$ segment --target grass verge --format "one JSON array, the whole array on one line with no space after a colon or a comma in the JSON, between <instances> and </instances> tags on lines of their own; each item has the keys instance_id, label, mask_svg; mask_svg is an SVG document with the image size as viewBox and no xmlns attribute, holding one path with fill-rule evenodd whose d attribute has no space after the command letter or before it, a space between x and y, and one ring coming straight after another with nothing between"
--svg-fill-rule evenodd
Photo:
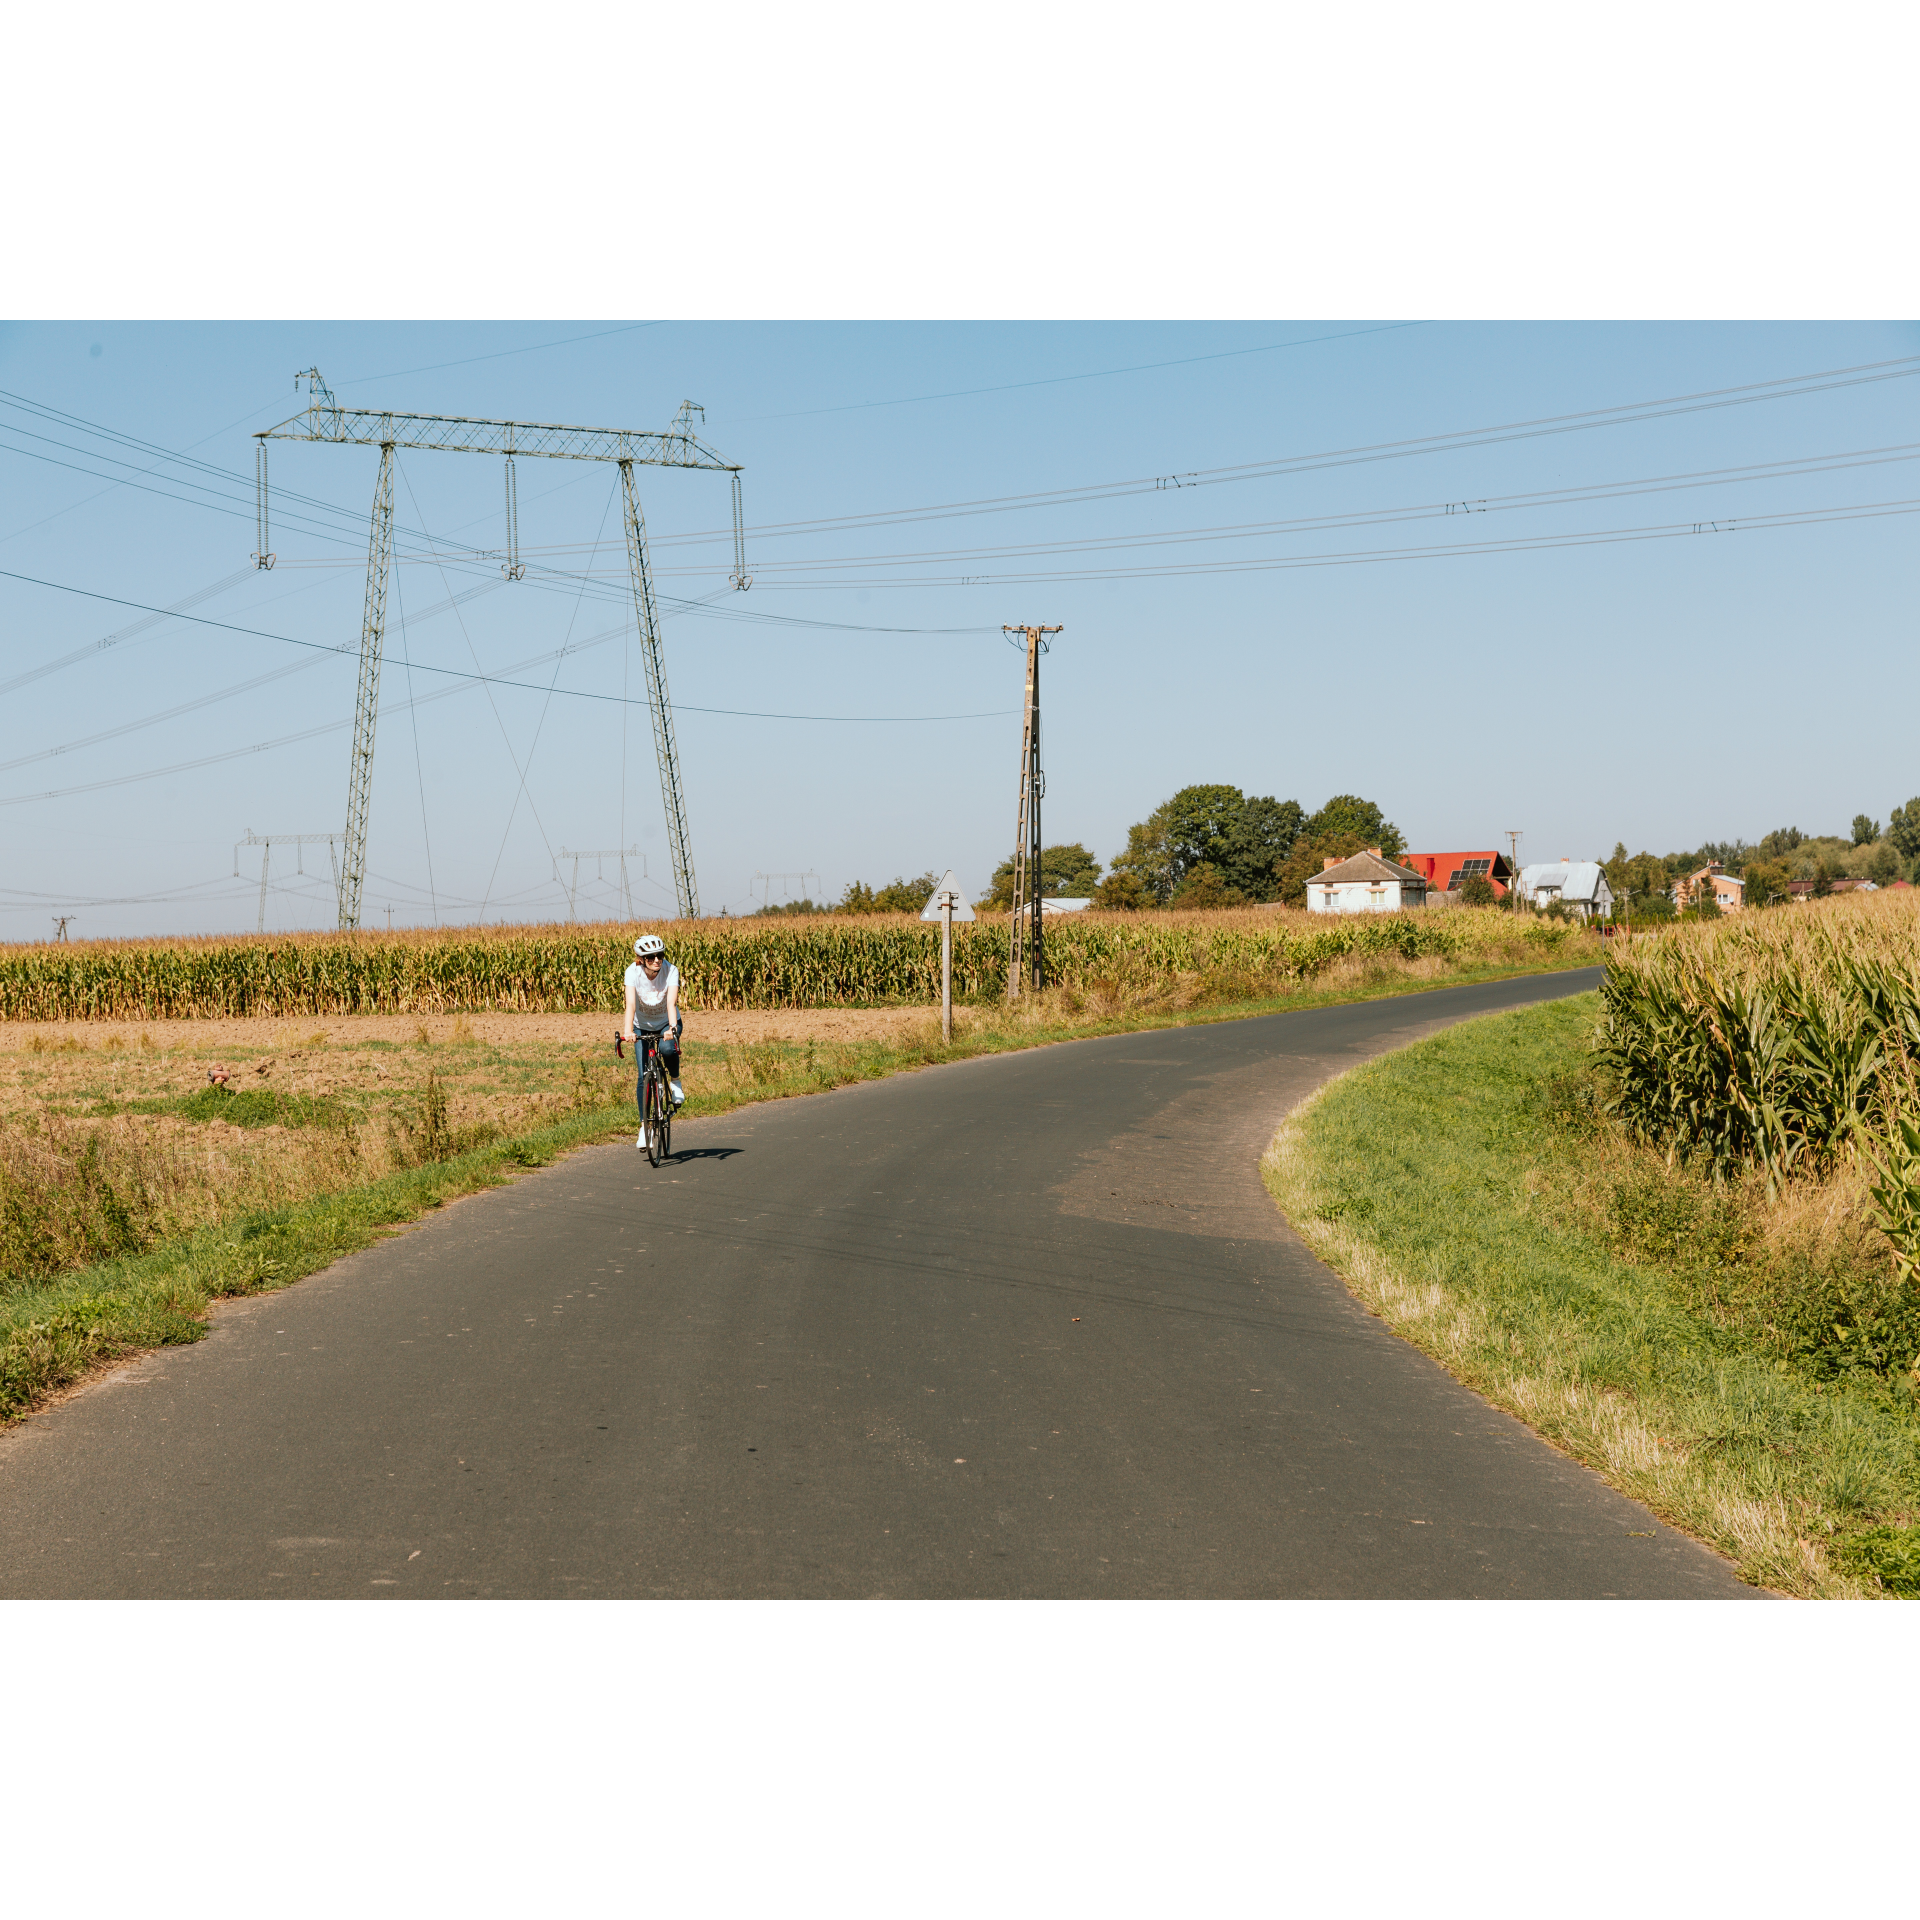
<instances>
[{"instance_id":1,"label":"grass verge","mask_svg":"<svg viewBox=\"0 0 1920 1920\"><path fill-rule=\"evenodd\" d=\"M610 1058L593 1075L580 1071L574 1111L482 1140L440 1127L415 1164L272 1209L247 1211L153 1246L55 1275L18 1278L0 1289L0 1423L20 1419L58 1390L137 1352L204 1338L208 1305L217 1299L276 1290L328 1265L455 1198L500 1184L569 1150L617 1137L634 1127L631 1099L605 1101ZM881 1041L826 1044L687 1045L688 1118L718 1115L757 1101L820 1091L937 1064L1099 1035L1229 1020L1493 980L1592 963L1590 954L1550 952L1542 964L1435 969L1431 963L1372 962L1285 994L1124 1009L1060 988L1008 1008L967 1010L951 1046L940 1042L937 1019L907 1036ZM257 1124L317 1124L322 1115L284 1111L287 1098L251 1093L228 1097L258 1104ZM195 1097L143 1104L188 1118L195 1101L229 1112L229 1101Z\"/></svg>"},{"instance_id":2,"label":"grass verge","mask_svg":"<svg viewBox=\"0 0 1920 1920\"><path fill-rule=\"evenodd\" d=\"M1749 1583L1808 1597L1920 1594L1914 1515L1920 1510L1920 1421L1911 1380L1865 1371L1841 1372L1770 1325L1733 1308L1679 1255L1649 1258L1596 1215L1592 1196L1618 1180L1621 1147L1593 1129L1555 1124L1555 1093L1584 1071L1597 1000L1583 996L1466 1024L1334 1080L1288 1117L1262 1162L1268 1188L1303 1238L1388 1325L1477 1391L1668 1521L1726 1553Z\"/></svg>"}]
</instances>

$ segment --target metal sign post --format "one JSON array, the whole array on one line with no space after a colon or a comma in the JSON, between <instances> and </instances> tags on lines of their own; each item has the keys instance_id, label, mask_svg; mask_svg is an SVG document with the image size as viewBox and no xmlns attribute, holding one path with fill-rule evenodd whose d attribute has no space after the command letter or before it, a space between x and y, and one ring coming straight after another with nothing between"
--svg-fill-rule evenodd
<instances>
[{"instance_id":1,"label":"metal sign post","mask_svg":"<svg viewBox=\"0 0 1920 1920\"><path fill-rule=\"evenodd\" d=\"M937 922L942 925L942 1044L952 1044L952 931L955 920L972 921L975 916L959 886L953 870L948 869L921 914L922 921Z\"/></svg>"}]
</instances>

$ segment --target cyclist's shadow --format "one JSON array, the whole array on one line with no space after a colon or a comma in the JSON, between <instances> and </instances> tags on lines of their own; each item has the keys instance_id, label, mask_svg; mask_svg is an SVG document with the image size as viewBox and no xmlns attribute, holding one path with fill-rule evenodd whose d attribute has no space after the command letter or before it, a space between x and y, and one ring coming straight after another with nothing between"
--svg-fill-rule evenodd
<instances>
[{"instance_id":1,"label":"cyclist's shadow","mask_svg":"<svg viewBox=\"0 0 1920 1920\"><path fill-rule=\"evenodd\" d=\"M673 1152L666 1156L664 1164L682 1164L702 1160L724 1160L743 1153L744 1149L736 1147L703 1147L685 1149Z\"/></svg>"}]
</instances>

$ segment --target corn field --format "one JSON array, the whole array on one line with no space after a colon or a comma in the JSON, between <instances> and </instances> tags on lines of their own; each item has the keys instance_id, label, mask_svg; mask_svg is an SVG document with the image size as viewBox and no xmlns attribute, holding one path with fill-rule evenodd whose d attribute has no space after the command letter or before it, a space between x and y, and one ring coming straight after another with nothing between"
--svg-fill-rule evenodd
<instances>
[{"instance_id":1,"label":"corn field","mask_svg":"<svg viewBox=\"0 0 1920 1920\"><path fill-rule=\"evenodd\" d=\"M1920 1259L1920 1004L1920 899L1910 894L1873 896L1748 914L1635 941L1609 956L1596 1049L1614 1079L1614 1110L1637 1138L1699 1156L1723 1174L1745 1163L1765 1166L1772 1189L1795 1174L1823 1175L1844 1155L1861 1150L1879 1173L1874 1204L1904 1273L1912 1276Z\"/></svg>"},{"instance_id":2,"label":"corn field","mask_svg":"<svg viewBox=\"0 0 1920 1920\"><path fill-rule=\"evenodd\" d=\"M150 1019L504 1011L617 1012L636 925L612 924L53 944L0 948L0 1020ZM1088 914L1048 921L1045 946L1048 984L1070 987L1161 985L1179 976L1236 976L1268 982L1305 980L1347 957L1456 960L1556 951L1593 938L1559 922L1525 922L1493 911L1457 910L1332 918L1296 913ZM659 924L689 1009L773 1009L931 1004L940 990L940 930L907 915ZM980 1004L1005 995L1008 951L1006 922L994 917L954 928L955 998Z\"/></svg>"}]
</instances>

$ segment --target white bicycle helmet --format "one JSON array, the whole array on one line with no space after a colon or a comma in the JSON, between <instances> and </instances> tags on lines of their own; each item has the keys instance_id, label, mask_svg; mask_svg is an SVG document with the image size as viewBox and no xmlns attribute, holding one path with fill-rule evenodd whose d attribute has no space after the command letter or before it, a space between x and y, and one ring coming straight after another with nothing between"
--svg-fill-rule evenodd
<instances>
[{"instance_id":1,"label":"white bicycle helmet","mask_svg":"<svg viewBox=\"0 0 1920 1920\"><path fill-rule=\"evenodd\" d=\"M634 948L635 955L641 959L658 955L665 955L664 941L658 935L646 935L635 941Z\"/></svg>"}]
</instances>

